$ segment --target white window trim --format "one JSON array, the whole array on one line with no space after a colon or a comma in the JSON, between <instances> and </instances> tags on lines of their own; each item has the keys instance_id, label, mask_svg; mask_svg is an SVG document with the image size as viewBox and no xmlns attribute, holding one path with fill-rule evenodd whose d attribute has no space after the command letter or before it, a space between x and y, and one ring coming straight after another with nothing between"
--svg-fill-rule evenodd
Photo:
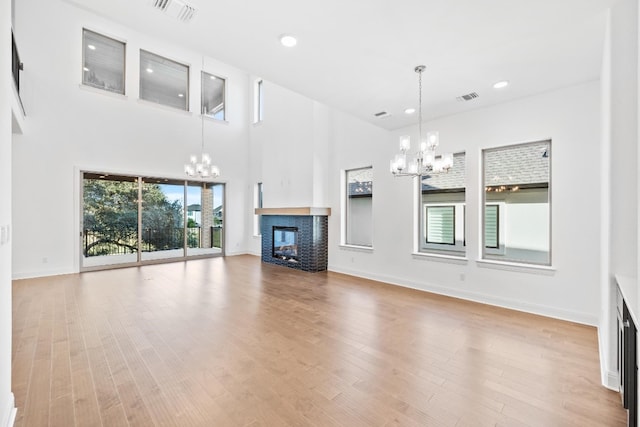
<instances>
[{"instance_id":1,"label":"white window trim","mask_svg":"<svg viewBox=\"0 0 640 427\"><path fill-rule=\"evenodd\" d=\"M261 77L254 80L253 89L253 124L256 125L264 121L264 81ZM263 106L262 111L261 111L260 107L261 101Z\"/></svg>"},{"instance_id":2,"label":"white window trim","mask_svg":"<svg viewBox=\"0 0 640 427\"><path fill-rule=\"evenodd\" d=\"M227 77L209 72L204 69L201 69L200 78L200 114L206 118L213 121L217 122L228 123L228 96L227 98L229 83ZM216 78L224 80L223 91L224 117L224 119L218 119L211 115L203 114L204 107L203 103L204 99L204 86L202 82L203 78L203 74L206 74L217 77Z\"/></svg>"},{"instance_id":3,"label":"white window trim","mask_svg":"<svg viewBox=\"0 0 640 427\"><path fill-rule=\"evenodd\" d=\"M262 237L260 226L260 215L254 213L253 224L253 230L254 232L253 237ZM254 185L253 203L254 209L263 207L259 205L259 201L260 197L259 193L262 182L259 182Z\"/></svg>"},{"instance_id":4,"label":"white window trim","mask_svg":"<svg viewBox=\"0 0 640 427\"><path fill-rule=\"evenodd\" d=\"M95 93L107 93L116 96L127 97L127 89L128 81L127 77L128 45L127 40L113 35L107 32L99 31L92 28L81 26L81 42L82 46L81 55L81 62L80 87L90 90L95 91ZM84 31L86 30L104 37L122 43L124 46L123 83L123 93L119 93L110 91L93 86L84 83L84 69L83 69L85 60L84 43Z\"/></svg>"},{"instance_id":5,"label":"white window trim","mask_svg":"<svg viewBox=\"0 0 640 427\"><path fill-rule=\"evenodd\" d=\"M478 266L491 267L511 271L542 271L554 273L555 269L553 266L553 220L552 197L552 177L553 165L552 156L553 150L552 145L552 138L548 138L535 141L524 142L498 146L480 148L480 162L479 175L482 185L480 189L480 202L483 207L481 216L479 214L479 233L480 237L479 242L479 252L481 259L476 261ZM548 216L549 226L549 246L548 250L549 254L549 264L543 264L527 263L526 261L510 260L496 260L485 258L484 237L484 207L487 202L485 188L485 171L484 152L512 147L533 144L545 142L549 144L548 149L550 154L549 163L548 190L549 218ZM501 224L504 224L502 214L499 220ZM489 204L496 204L492 202Z\"/></svg>"},{"instance_id":6,"label":"white window trim","mask_svg":"<svg viewBox=\"0 0 640 427\"><path fill-rule=\"evenodd\" d=\"M340 247L358 249L369 249L373 250L374 246L374 231L375 227L372 226L371 233L371 246L351 244L347 242L347 195L347 174L351 171L370 168L373 172L373 166L363 166L361 167L357 167L341 170L340 191L340 198L341 202L340 211L341 212L340 219ZM372 224L375 224L374 212L372 204Z\"/></svg>"},{"instance_id":7,"label":"white window trim","mask_svg":"<svg viewBox=\"0 0 640 427\"><path fill-rule=\"evenodd\" d=\"M172 57L165 56L146 49L140 48L138 51L138 64L139 68L138 79L138 101L149 104L161 106L176 111L180 111L188 113L191 113L192 95L191 96L192 84L191 77L192 69L192 65L189 63L181 61ZM141 82L142 76L141 61L142 53L143 51L150 54L167 60L183 66L187 67L187 87L185 92L186 100L186 109L176 107L161 103L148 100L141 98L141 89L142 85Z\"/></svg>"}]
</instances>

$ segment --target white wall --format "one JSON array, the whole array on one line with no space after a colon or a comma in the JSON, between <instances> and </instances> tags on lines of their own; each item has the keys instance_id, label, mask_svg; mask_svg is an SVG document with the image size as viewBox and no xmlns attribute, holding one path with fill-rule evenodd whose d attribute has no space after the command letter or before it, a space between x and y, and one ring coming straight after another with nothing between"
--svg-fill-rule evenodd
<instances>
[{"instance_id":1,"label":"white wall","mask_svg":"<svg viewBox=\"0 0 640 427\"><path fill-rule=\"evenodd\" d=\"M78 195L79 169L183 178L183 166L189 155L200 151L201 131L199 110L201 55L165 41L143 35L60 1L22 0L16 13L20 52L26 65L23 76L24 100L30 130L15 138L13 157L15 189L13 194L14 224L13 277L30 277L78 271L80 218ZM211 120L205 121L205 148L222 171L219 181L226 182L226 232L227 254L246 253L245 219L251 203L247 194L249 98L246 73L207 57L204 70L227 78L227 123ZM138 84L139 52L141 48L191 65L190 85L191 114L138 101ZM82 27L127 41L126 97L114 96L81 87Z\"/></svg>"},{"instance_id":2,"label":"white wall","mask_svg":"<svg viewBox=\"0 0 640 427\"><path fill-rule=\"evenodd\" d=\"M326 106L268 81L264 81L264 118L262 122L250 125L250 181L252 186L246 190L252 195L254 185L259 182L263 182L263 208L270 208L312 206L317 207L328 207L329 194L335 190L328 185L328 165L330 139L333 128L331 122L332 110ZM259 236L254 236L249 239L249 252L257 255L261 253ZM251 77L250 87L257 77ZM246 226L251 227L252 217Z\"/></svg>"},{"instance_id":3,"label":"white wall","mask_svg":"<svg viewBox=\"0 0 640 427\"><path fill-rule=\"evenodd\" d=\"M330 225L329 268L335 270L425 290L429 290L595 325L599 319L600 301L598 276L599 272L600 181L599 82L592 82L505 104L439 119L427 124L426 128L440 130L440 149L453 152L465 151L467 167L467 263L412 255L414 232L414 184L407 178L394 178L388 171L388 162L396 150L398 136L404 134L417 135L417 126L391 133L381 132L373 138L347 120L335 121L333 153L330 174L336 181L341 169L373 163L374 173L374 248L372 252L355 252L338 246L339 234L334 217ZM553 144L552 175L552 244L553 272L536 270L495 268L476 262L480 257L480 225L479 206L481 199L480 163L481 149L547 139L551 139ZM339 195L333 193L331 204L335 216L339 204ZM353 142L341 145L340 137ZM345 137L341 136L354 130L356 135Z\"/></svg>"},{"instance_id":4,"label":"white wall","mask_svg":"<svg viewBox=\"0 0 640 427\"><path fill-rule=\"evenodd\" d=\"M604 47L601 83L602 103L601 115L602 125L602 141L601 150L603 161L602 182L602 252L600 284L601 302L599 333L603 384L617 389L617 331L615 303L616 275L628 277L637 283L639 227L638 206L639 199L638 194L638 133L638 71L638 6L636 0L622 0L612 7L608 16L607 34Z\"/></svg>"},{"instance_id":5,"label":"white wall","mask_svg":"<svg viewBox=\"0 0 640 427\"><path fill-rule=\"evenodd\" d=\"M8 42L11 35L11 0L0 0L0 40L4 41L0 48L0 136L0 225L4 228L11 226L11 167L12 134L11 127L11 104L10 100L13 95L11 67L11 48ZM12 321L11 241L4 244L0 243L0 427L8 427L13 424L14 410L14 399L11 389L11 351Z\"/></svg>"}]
</instances>

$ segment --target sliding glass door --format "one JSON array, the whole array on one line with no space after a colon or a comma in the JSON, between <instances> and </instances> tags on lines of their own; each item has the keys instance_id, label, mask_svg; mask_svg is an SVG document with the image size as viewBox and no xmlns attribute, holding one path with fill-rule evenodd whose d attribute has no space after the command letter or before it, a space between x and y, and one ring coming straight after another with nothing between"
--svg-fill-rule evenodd
<instances>
[{"instance_id":1,"label":"sliding glass door","mask_svg":"<svg viewBox=\"0 0 640 427\"><path fill-rule=\"evenodd\" d=\"M118 176L103 174L85 173L82 188L83 216L81 238L82 267L92 267L131 263L137 262L138 236L138 181L136 177Z\"/></svg>"},{"instance_id":2,"label":"sliding glass door","mask_svg":"<svg viewBox=\"0 0 640 427\"><path fill-rule=\"evenodd\" d=\"M185 245L184 218L184 210L185 188L184 181L171 181L162 179L142 178L142 216L141 239L142 261L183 257Z\"/></svg>"},{"instance_id":3,"label":"sliding glass door","mask_svg":"<svg viewBox=\"0 0 640 427\"><path fill-rule=\"evenodd\" d=\"M187 255L192 256L222 253L223 229L224 199L224 184L218 184L190 182L187 186Z\"/></svg>"},{"instance_id":4,"label":"sliding glass door","mask_svg":"<svg viewBox=\"0 0 640 427\"><path fill-rule=\"evenodd\" d=\"M81 269L107 268L120 265L135 265L162 260L185 259L189 257L224 255L224 183L207 183L157 178L122 176L85 172L82 177Z\"/></svg>"}]
</instances>

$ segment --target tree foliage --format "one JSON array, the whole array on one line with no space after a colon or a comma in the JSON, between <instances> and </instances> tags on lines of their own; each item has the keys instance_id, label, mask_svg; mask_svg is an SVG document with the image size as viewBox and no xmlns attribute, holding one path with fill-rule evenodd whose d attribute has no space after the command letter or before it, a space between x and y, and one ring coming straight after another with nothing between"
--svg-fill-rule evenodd
<instances>
[{"instance_id":1,"label":"tree foliage","mask_svg":"<svg viewBox=\"0 0 640 427\"><path fill-rule=\"evenodd\" d=\"M94 179L84 179L84 223L85 237L84 252L85 256L99 255L115 253L132 253L137 251L138 223L138 187L137 182ZM182 204L178 201L169 201L158 184L145 183L143 189L142 231L141 236L143 247L147 250L162 250L182 247L184 233L182 227Z\"/></svg>"}]
</instances>

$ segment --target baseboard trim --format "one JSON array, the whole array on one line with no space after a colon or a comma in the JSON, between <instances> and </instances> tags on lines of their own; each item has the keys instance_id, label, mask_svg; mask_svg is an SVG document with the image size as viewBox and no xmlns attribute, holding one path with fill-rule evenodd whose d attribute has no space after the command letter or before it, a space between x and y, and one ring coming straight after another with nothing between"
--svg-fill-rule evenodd
<instances>
[{"instance_id":1,"label":"baseboard trim","mask_svg":"<svg viewBox=\"0 0 640 427\"><path fill-rule=\"evenodd\" d=\"M6 404L3 418L1 421L0 426L5 427L13 427L15 420L17 412L17 408L15 406L15 401L13 393L9 393L8 400L7 404Z\"/></svg>"},{"instance_id":2,"label":"baseboard trim","mask_svg":"<svg viewBox=\"0 0 640 427\"><path fill-rule=\"evenodd\" d=\"M54 269L52 270L46 270L30 272L13 272L12 276L12 280L16 280L36 278L72 274L78 273L78 271L69 270L65 269Z\"/></svg>"},{"instance_id":3,"label":"baseboard trim","mask_svg":"<svg viewBox=\"0 0 640 427\"><path fill-rule=\"evenodd\" d=\"M485 304L558 319L591 326L598 326L598 318L590 314L586 313L562 309L555 307L527 303L520 301L507 298L496 297L491 295L480 293L456 290L428 283L421 282L419 283L389 276L374 274L369 274L358 271L343 268L329 265L329 271L386 283L392 285L428 292Z\"/></svg>"}]
</instances>

